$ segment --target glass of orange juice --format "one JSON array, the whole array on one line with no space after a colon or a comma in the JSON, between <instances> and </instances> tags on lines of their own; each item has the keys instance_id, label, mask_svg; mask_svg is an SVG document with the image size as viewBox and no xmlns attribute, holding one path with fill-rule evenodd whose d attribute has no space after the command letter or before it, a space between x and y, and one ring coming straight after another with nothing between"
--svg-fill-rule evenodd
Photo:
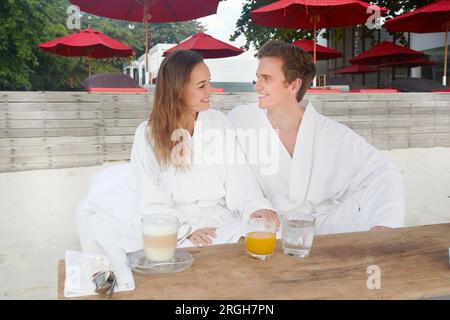
<instances>
[{"instance_id":1,"label":"glass of orange juice","mask_svg":"<svg viewBox=\"0 0 450 320\"><path fill-rule=\"evenodd\" d=\"M247 230L246 234L245 243L246 253L250 256L257 259L261 260L265 260L269 259L274 252L275 248L276 238L276 226L274 221L270 219L262 218L250 218L247 223Z\"/></svg>"}]
</instances>

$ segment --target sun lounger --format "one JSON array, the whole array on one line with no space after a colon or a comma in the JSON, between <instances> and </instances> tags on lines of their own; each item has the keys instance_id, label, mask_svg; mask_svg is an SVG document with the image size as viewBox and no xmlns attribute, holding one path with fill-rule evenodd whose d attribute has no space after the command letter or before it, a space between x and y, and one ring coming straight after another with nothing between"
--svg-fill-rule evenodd
<instances>
[{"instance_id":1,"label":"sun lounger","mask_svg":"<svg viewBox=\"0 0 450 320\"><path fill-rule=\"evenodd\" d=\"M308 88L307 93L340 93L341 91L342 90L334 89L309 89Z\"/></svg>"},{"instance_id":2,"label":"sun lounger","mask_svg":"<svg viewBox=\"0 0 450 320\"><path fill-rule=\"evenodd\" d=\"M327 79L327 85L330 86L344 85L348 86L349 90L360 89L367 89L367 87L366 87L361 84L357 82L352 81L345 78L337 78L331 77Z\"/></svg>"},{"instance_id":3,"label":"sun lounger","mask_svg":"<svg viewBox=\"0 0 450 320\"><path fill-rule=\"evenodd\" d=\"M104 74L97 74L87 78L82 82L82 87L86 89L89 92L118 92L141 93L147 93L147 88L141 88L137 82L133 79L127 75L122 73L106 73Z\"/></svg>"},{"instance_id":4,"label":"sun lounger","mask_svg":"<svg viewBox=\"0 0 450 320\"><path fill-rule=\"evenodd\" d=\"M354 93L392 93L399 92L399 90L397 89L351 89L353 90L349 90L349 92Z\"/></svg>"},{"instance_id":5,"label":"sun lounger","mask_svg":"<svg viewBox=\"0 0 450 320\"><path fill-rule=\"evenodd\" d=\"M147 91L147 89L143 88L88 88L87 91L90 92L97 92L95 93L104 92L117 92L136 93L146 93Z\"/></svg>"},{"instance_id":6,"label":"sun lounger","mask_svg":"<svg viewBox=\"0 0 450 320\"><path fill-rule=\"evenodd\" d=\"M398 79L393 81L391 87L398 89L402 92L437 92L441 90L447 90L448 88L444 86L440 83L433 80L428 79L416 78L412 78L408 79Z\"/></svg>"}]
</instances>

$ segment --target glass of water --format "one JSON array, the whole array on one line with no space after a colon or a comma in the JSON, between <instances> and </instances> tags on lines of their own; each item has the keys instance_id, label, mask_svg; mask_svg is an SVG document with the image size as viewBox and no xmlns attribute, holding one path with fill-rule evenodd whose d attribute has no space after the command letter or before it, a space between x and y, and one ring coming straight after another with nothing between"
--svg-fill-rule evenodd
<instances>
[{"instance_id":1,"label":"glass of water","mask_svg":"<svg viewBox=\"0 0 450 320\"><path fill-rule=\"evenodd\" d=\"M306 213L289 213L281 215L282 246L284 254L293 256L303 258L309 255L314 239L315 218L313 215Z\"/></svg>"}]
</instances>

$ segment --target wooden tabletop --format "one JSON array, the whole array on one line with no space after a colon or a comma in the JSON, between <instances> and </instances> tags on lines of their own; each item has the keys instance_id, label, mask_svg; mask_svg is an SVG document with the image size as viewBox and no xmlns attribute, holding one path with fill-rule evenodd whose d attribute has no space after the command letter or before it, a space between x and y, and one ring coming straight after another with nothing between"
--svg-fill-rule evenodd
<instances>
[{"instance_id":1,"label":"wooden tabletop","mask_svg":"<svg viewBox=\"0 0 450 320\"><path fill-rule=\"evenodd\" d=\"M267 261L258 261L246 256L243 244L233 244L187 249L195 258L193 265L186 271L174 274L148 275L134 273L136 288L133 292L115 293L112 299L356 299L418 299L450 295L450 267L449 263L450 223L372 232L351 233L332 235L316 236L310 257L300 259L284 255L281 250L281 243L277 242L276 253ZM64 299L63 291L65 271L63 259L59 264L58 298ZM379 267L381 274L379 284L374 280ZM81 299L101 299L101 296L88 296ZM368 289L368 281L370 286L374 289ZM381 289L376 289L377 283Z\"/></svg>"}]
</instances>

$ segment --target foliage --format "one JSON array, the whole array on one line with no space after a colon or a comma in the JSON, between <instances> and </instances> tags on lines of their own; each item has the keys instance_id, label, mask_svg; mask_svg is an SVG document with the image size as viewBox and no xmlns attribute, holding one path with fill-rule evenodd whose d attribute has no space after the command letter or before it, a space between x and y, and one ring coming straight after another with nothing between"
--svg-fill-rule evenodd
<instances>
[{"instance_id":1,"label":"foliage","mask_svg":"<svg viewBox=\"0 0 450 320\"><path fill-rule=\"evenodd\" d=\"M36 45L77 31L66 28L68 0L0 0L0 60L0 90L79 90L81 81L88 75L88 66L85 58L77 57L62 57L43 52ZM133 47L138 56L145 52L145 33L143 23L130 23L125 21L113 20L86 14L82 14L82 28L91 27ZM162 24L150 24L150 47L156 43L176 43L197 32L204 31L204 27L196 21ZM128 63L129 58L114 58L110 59L92 59L92 73L115 72L121 71L123 63Z\"/></svg>"},{"instance_id":2,"label":"foliage","mask_svg":"<svg viewBox=\"0 0 450 320\"><path fill-rule=\"evenodd\" d=\"M267 41L276 38L287 42L291 42L303 38L313 39L313 35L311 31L305 30L298 30L278 28L269 28L256 25L251 22L250 11L278 1L279 0L245 0L241 15L236 24L236 30L229 40L234 40L243 34L246 39L246 43L243 47L247 49L252 45L257 49L263 45ZM392 18L404 12L409 12L417 8L437 0L374 0L376 1L363 0L366 2L378 5L387 8L389 11L388 18ZM401 33L395 36L398 37L403 41L405 41ZM328 32L325 32L324 37L328 36ZM337 36L343 33L338 31ZM370 31L367 36L371 36Z\"/></svg>"},{"instance_id":3,"label":"foliage","mask_svg":"<svg viewBox=\"0 0 450 320\"><path fill-rule=\"evenodd\" d=\"M233 41L237 39L240 35L244 35L246 38L246 43L242 48L247 50L252 45L257 49L270 39L279 39L288 42L292 42L299 39L306 38L313 39L313 32L306 30L298 30L283 28L272 28L256 25L251 23L250 12L255 9L275 2L275 0L246 0L242 10L241 15L236 24L236 30L232 36L231 34L230 40Z\"/></svg>"}]
</instances>

